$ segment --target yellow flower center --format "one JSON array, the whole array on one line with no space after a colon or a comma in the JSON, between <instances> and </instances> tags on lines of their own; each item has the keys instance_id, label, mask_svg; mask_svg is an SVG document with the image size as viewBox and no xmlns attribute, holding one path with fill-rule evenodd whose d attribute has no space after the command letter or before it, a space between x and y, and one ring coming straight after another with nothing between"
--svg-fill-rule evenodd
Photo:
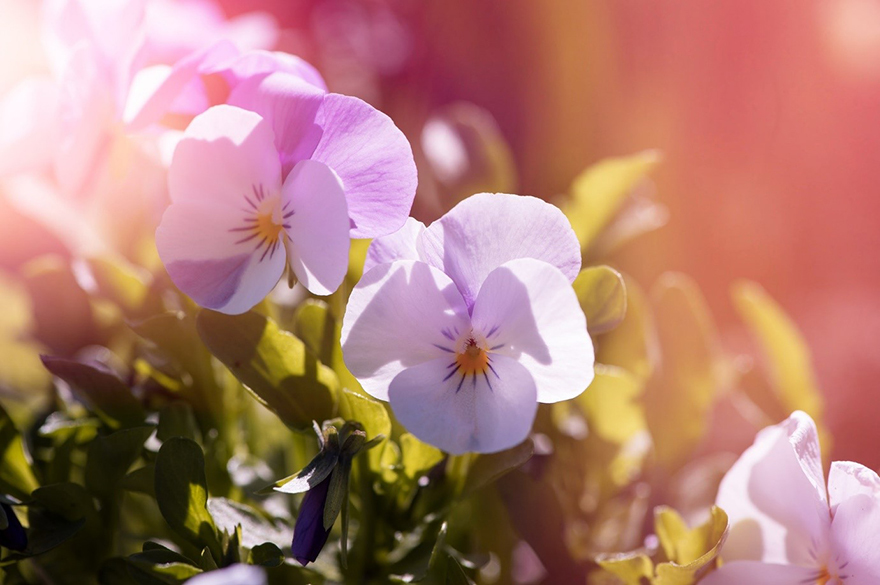
<instances>
[{"instance_id":1,"label":"yellow flower center","mask_svg":"<svg viewBox=\"0 0 880 585\"><path fill-rule=\"evenodd\" d=\"M477 344L476 339L470 338L467 341L463 352L457 354L456 361L459 370L464 376L485 373L489 367L489 357L487 352Z\"/></svg>"},{"instance_id":2,"label":"yellow flower center","mask_svg":"<svg viewBox=\"0 0 880 585\"><path fill-rule=\"evenodd\" d=\"M237 234L236 244L242 244L248 242L254 242L254 253L263 250L259 260L263 261L267 256L271 259L279 248L283 246L283 239L286 235L285 229L290 229L289 219L296 213L290 208L290 201L281 207L279 198L266 193L262 185L254 185L252 194L245 194L244 199L246 204L244 208L245 216L243 222L229 231Z\"/></svg>"}]
</instances>

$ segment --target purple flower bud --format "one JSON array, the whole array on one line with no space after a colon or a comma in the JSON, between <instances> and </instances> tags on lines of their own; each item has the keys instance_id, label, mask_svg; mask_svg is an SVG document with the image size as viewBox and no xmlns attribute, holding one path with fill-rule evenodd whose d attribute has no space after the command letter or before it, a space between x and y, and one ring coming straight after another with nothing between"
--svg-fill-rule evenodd
<instances>
[{"instance_id":1,"label":"purple flower bud","mask_svg":"<svg viewBox=\"0 0 880 585\"><path fill-rule=\"evenodd\" d=\"M4 547L11 550L20 552L25 550L27 546L27 535L11 506L5 503L0 503L7 519L7 527L0 531L0 546Z\"/></svg>"},{"instance_id":2,"label":"purple flower bud","mask_svg":"<svg viewBox=\"0 0 880 585\"><path fill-rule=\"evenodd\" d=\"M315 560L325 545L331 530L324 528L323 523L324 510L332 474L309 490L304 496L294 528L294 535L291 549L293 557L303 566Z\"/></svg>"}]
</instances>

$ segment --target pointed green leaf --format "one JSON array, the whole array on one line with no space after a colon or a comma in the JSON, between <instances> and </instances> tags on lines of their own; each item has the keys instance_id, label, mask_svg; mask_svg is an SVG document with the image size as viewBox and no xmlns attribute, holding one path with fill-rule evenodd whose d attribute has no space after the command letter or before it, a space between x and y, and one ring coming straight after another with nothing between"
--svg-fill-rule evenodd
<instances>
[{"instance_id":1,"label":"pointed green leaf","mask_svg":"<svg viewBox=\"0 0 880 585\"><path fill-rule=\"evenodd\" d=\"M733 298L736 309L759 343L766 357L771 383L786 413L799 409L807 413L821 426L824 405L813 368L809 349L796 326L777 303L771 298L761 286L753 282L744 281L736 284L733 290Z\"/></svg>"},{"instance_id":2,"label":"pointed green leaf","mask_svg":"<svg viewBox=\"0 0 880 585\"><path fill-rule=\"evenodd\" d=\"M98 415L105 424L115 429L143 424L145 415L142 407L125 383L112 371L98 363L89 364L52 356L42 356L42 360L46 368L54 375L68 383L89 405Z\"/></svg>"},{"instance_id":3,"label":"pointed green leaf","mask_svg":"<svg viewBox=\"0 0 880 585\"><path fill-rule=\"evenodd\" d=\"M589 331L594 336L611 330L618 326L623 320L626 314L627 302L626 289L622 275L615 270L607 266L596 266L583 269L574 281L573 286L585 315Z\"/></svg>"},{"instance_id":4,"label":"pointed green leaf","mask_svg":"<svg viewBox=\"0 0 880 585\"><path fill-rule=\"evenodd\" d=\"M571 187L571 198L562 208L570 221L583 249L588 250L597 236L618 212L626 198L661 159L657 151L645 151L631 156L605 159L588 168L576 178Z\"/></svg>"},{"instance_id":5,"label":"pointed green leaf","mask_svg":"<svg viewBox=\"0 0 880 585\"><path fill-rule=\"evenodd\" d=\"M11 495L20 500L27 500L39 484L25 455L21 436L5 410L0 406L0 462L0 492Z\"/></svg>"},{"instance_id":6,"label":"pointed green leaf","mask_svg":"<svg viewBox=\"0 0 880 585\"><path fill-rule=\"evenodd\" d=\"M335 374L311 355L302 342L291 334L279 329L277 325L263 316L252 312L234 316L203 310L197 318L197 328L205 345L260 401L277 414L282 421L292 428L303 431L311 428L313 420L323 421L334 417L336 413L338 384Z\"/></svg>"},{"instance_id":7,"label":"pointed green leaf","mask_svg":"<svg viewBox=\"0 0 880 585\"><path fill-rule=\"evenodd\" d=\"M411 480L416 479L428 471L441 461L443 460L444 456L440 450L419 440L414 436L409 433L405 433L399 437L399 443L401 451L401 464L403 473Z\"/></svg>"},{"instance_id":8,"label":"pointed green leaf","mask_svg":"<svg viewBox=\"0 0 880 585\"><path fill-rule=\"evenodd\" d=\"M210 547L216 559L220 559L222 555L213 518L207 510L208 493L204 457L201 447L196 443L186 438L172 438L163 444L157 455L155 465L155 485L156 499L161 513L171 528L181 536L200 548L204 546Z\"/></svg>"}]
</instances>

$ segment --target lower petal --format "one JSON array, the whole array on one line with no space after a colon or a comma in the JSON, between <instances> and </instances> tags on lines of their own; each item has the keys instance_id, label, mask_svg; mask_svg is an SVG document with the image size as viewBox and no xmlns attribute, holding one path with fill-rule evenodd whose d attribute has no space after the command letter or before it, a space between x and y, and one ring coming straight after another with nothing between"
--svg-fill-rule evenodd
<instances>
[{"instance_id":1,"label":"lower petal","mask_svg":"<svg viewBox=\"0 0 880 585\"><path fill-rule=\"evenodd\" d=\"M491 369L481 374L462 375L456 372L451 374L450 366L455 364L454 358L441 358L406 369L395 377L389 388L390 403L397 418L416 437L451 454L471 452L489 453L503 450L517 445L528 437L537 409L537 392L533 379L527 370L513 359L502 356L492 356Z\"/></svg>"},{"instance_id":2,"label":"lower petal","mask_svg":"<svg viewBox=\"0 0 880 585\"><path fill-rule=\"evenodd\" d=\"M282 188L282 197L285 207L283 219L289 240L288 252L290 265L300 282L313 294L326 295L333 293L341 284L347 272L350 242L349 233L349 221L344 191L338 177L326 165L308 160L298 162L286 179Z\"/></svg>"},{"instance_id":3,"label":"lower petal","mask_svg":"<svg viewBox=\"0 0 880 585\"><path fill-rule=\"evenodd\" d=\"M709 574L700 581L701 585L801 585L816 583L821 574L819 569L792 565L773 564L754 561L736 561L725 564L719 569Z\"/></svg>"},{"instance_id":4,"label":"lower petal","mask_svg":"<svg viewBox=\"0 0 880 585\"><path fill-rule=\"evenodd\" d=\"M229 314L237 314L245 312L261 301L271 291L282 275L285 264L285 253L280 242L270 248L271 244L253 239L244 240L236 230L242 221L239 210L202 201L186 201L172 204L166 211L156 234L156 243L161 258L172 280L178 288L201 306Z\"/></svg>"},{"instance_id":5,"label":"lower petal","mask_svg":"<svg viewBox=\"0 0 880 585\"><path fill-rule=\"evenodd\" d=\"M832 537L838 573L841 578L846 577L845 581L846 585L872 585L880 583L880 500L873 494L858 493L839 503L832 522Z\"/></svg>"}]
</instances>

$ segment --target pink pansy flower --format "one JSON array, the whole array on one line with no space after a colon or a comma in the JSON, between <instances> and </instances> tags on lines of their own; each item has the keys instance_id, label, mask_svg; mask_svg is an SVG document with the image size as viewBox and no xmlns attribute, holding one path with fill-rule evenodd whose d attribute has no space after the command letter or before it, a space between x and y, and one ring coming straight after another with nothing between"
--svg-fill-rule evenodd
<instances>
[{"instance_id":1,"label":"pink pansy flower","mask_svg":"<svg viewBox=\"0 0 880 585\"><path fill-rule=\"evenodd\" d=\"M401 231L371 243L365 274L351 294L341 330L345 363L370 395L389 402L396 416L415 436L450 453L495 452L515 445L527 438L539 403L567 400L581 393L592 382L594 356L585 318L570 284L580 269L580 247L568 221L557 208L538 199L513 195L481 194L468 198L428 228L411 219Z\"/></svg>"},{"instance_id":2,"label":"pink pansy flower","mask_svg":"<svg viewBox=\"0 0 880 585\"><path fill-rule=\"evenodd\" d=\"M156 234L158 250L174 283L202 306L234 315L249 310L270 292L286 270L314 294L327 295L338 289L347 271L350 237L364 237L390 232L404 224L415 193L416 171L408 141L388 117L355 98L326 93L293 76L284 76L283 81L310 87L306 100L297 93L273 96L280 112L308 108L309 124L295 127L282 115L266 117L252 111L229 105L214 106L193 120L176 149L168 172L171 203Z\"/></svg>"},{"instance_id":3,"label":"pink pansy flower","mask_svg":"<svg viewBox=\"0 0 880 585\"><path fill-rule=\"evenodd\" d=\"M880 583L880 477L873 471L856 463L840 461L832 463L826 488L816 426L806 413L796 411L784 422L760 431L751 447L747 449L722 480L716 503L727 512L730 522L730 534L721 553L724 563L720 569L708 575L703 582L710 585L726 584L777 585L871 585Z\"/></svg>"}]
</instances>

